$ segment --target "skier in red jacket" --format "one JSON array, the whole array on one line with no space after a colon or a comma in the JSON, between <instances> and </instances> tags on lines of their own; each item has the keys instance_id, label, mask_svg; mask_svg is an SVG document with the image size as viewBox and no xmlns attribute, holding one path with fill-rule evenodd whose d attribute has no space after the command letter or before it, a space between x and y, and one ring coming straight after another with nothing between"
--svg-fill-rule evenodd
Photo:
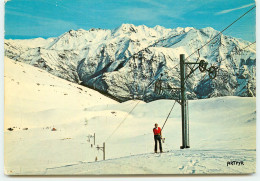
<instances>
[{"instance_id":1,"label":"skier in red jacket","mask_svg":"<svg viewBox=\"0 0 260 181\"><path fill-rule=\"evenodd\" d=\"M163 152L162 149L161 139L162 137L161 130L160 126L159 128L157 123L155 123L155 128L153 128L154 137L155 143L155 147L154 152L157 153L157 142L159 142L159 146L161 154Z\"/></svg>"}]
</instances>

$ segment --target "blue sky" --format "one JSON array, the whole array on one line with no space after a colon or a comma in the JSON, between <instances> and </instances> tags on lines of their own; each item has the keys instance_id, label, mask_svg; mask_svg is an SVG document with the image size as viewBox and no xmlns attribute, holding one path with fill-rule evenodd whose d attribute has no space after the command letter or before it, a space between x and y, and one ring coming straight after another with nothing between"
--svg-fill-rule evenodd
<instances>
[{"instance_id":1,"label":"blue sky","mask_svg":"<svg viewBox=\"0 0 260 181\"><path fill-rule=\"evenodd\" d=\"M185 27L193 27L198 28L211 27L220 31L237 18L255 5L255 0L8 0L5 5L5 30L6 38L26 38L43 37L45 38L58 36L71 29L87 29L94 28L113 29L124 23L129 23L137 25L145 25L151 27L158 25L168 28ZM232 36L250 41L255 41L255 10L253 10L224 33Z\"/></svg>"}]
</instances>

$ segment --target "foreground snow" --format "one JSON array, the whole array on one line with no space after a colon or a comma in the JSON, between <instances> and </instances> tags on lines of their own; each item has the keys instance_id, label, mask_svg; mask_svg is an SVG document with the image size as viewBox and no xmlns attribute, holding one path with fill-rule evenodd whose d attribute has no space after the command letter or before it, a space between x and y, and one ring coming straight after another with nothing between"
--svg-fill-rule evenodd
<instances>
[{"instance_id":1,"label":"foreground snow","mask_svg":"<svg viewBox=\"0 0 260 181\"><path fill-rule=\"evenodd\" d=\"M215 174L236 173L252 173L255 169L255 150L232 150L234 151L226 150L173 150L168 153L158 154L149 153L130 156L125 157L116 159L111 159L103 161L97 162L82 162L74 164L66 165L59 167L47 168L45 174L55 175L62 174L68 175L73 174L81 175L90 174L207 174L211 173ZM231 165L227 166L227 161L231 160L242 160L246 165Z\"/></svg>"},{"instance_id":2,"label":"foreground snow","mask_svg":"<svg viewBox=\"0 0 260 181\"><path fill-rule=\"evenodd\" d=\"M125 102L120 104L90 89L65 81L37 68L5 58L5 154L5 173L10 175L29 174L151 174L214 173L251 173L255 171L255 133L256 119L255 98L226 97L210 99L189 101L190 123L190 150L180 150L181 142L181 130L180 107L177 103L163 131L163 136L167 138L162 148L167 152L163 154L153 154L153 140L152 129L155 122L162 126L173 103L173 100L162 100L151 102L147 104L139 100ZM106 142L106 160L102 162L102 151L95 148L97 144L101 146L104 141ZM88 135L96 134L96 145L91 147L93 140L88 141ZM243 161L244 165L233 165L227 166L227 161ZM58 131L50 131L53 127ZM130 114L127 113L137 106ZM14 131L7 131L10 127ZM97 156L98 161L94 162Z\"/></svg>"}]
</instances>

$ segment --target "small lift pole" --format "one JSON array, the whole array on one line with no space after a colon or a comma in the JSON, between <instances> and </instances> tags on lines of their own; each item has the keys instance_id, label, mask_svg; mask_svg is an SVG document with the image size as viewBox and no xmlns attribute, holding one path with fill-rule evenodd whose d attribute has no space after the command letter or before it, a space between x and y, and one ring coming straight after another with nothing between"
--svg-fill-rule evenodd
<instances>
[{"instance_id":1,"label":"small lift pole","mask_svg":"<svg viewBox=\"0 0 260 181\"><path fill-rule=\"evenodd\" d=\"M97 145L96 149L97 147L97 150L102 150L103 152L103 160L105 160L105 142L103 142L103 147L101 147Z\"/></svg>"}]
</instances>

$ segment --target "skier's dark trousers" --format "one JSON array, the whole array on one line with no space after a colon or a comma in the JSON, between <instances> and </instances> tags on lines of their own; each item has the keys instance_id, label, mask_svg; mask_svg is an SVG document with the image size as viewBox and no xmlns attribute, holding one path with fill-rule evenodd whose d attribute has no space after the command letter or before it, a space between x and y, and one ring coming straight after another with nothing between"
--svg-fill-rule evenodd
<instances>
[{"instance_id":1,"label":"skier's dark trousers","mask_svg":"<svg viewBox=\"0 0 260 181\"><path fill-rule=\"evenodd\" d=\"M154 152L157 153L157 142L159 142L159 146L160 152L164 152L162 150L161 138L162 136L161 132L161 128L157 126L159 125L156 123L155 126L155 128L153 128L154 137L155 145Z\"/></svg>"},{"instance_id":2,"label":"skier's dark trousers","mask_svg":"<svg viewBox=\"0 0 260 181\"><path fill-rule=\"evenodd\" d=\"M159 135L154 135L155 144L155 148L154 151L157 152L157 142L159 142L159 148L161 153L162 151L161 138L161 136Z\"/></svg>"}]
</instances>

